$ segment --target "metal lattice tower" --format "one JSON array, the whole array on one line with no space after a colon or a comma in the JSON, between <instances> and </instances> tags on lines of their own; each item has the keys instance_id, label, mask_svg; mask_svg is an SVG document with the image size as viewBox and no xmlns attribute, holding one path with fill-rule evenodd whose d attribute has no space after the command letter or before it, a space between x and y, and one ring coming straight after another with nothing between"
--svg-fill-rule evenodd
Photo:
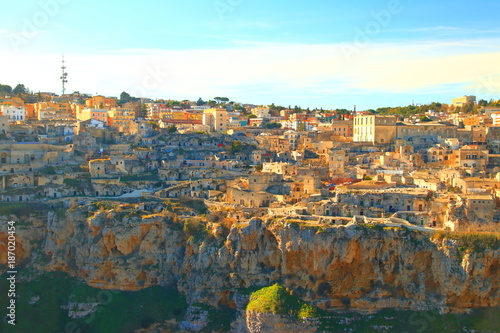
<instances>
[{"instance_id":1,"label":"metal lattice tower","mask_svg":"<svg viewBox=\"0 0 500 333\"><path fill-rule=\"evenodd\" d=\"M62 95L66 94L65 93L65 84L68 82L67 77L66 68L64 58L64 54L62 57L62 68L61 66L62 71L62 75L60 78L62 82Z\"/></svg>"}]
</instances>

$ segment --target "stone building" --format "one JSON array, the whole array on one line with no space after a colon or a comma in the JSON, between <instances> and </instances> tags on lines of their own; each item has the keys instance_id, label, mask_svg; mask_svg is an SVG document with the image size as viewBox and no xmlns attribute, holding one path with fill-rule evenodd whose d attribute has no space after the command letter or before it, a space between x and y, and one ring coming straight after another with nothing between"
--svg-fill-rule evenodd
<instances>
[{"instance_id":1,"label":"stone building","mask_svg":"<svg viewBox=\"0 0 500 333\"><path fill-rule=\"evenodd\" d=\"M92 179L93 178L105 178L114 177L110 174L112 170L113 171L114 171L114 167L113 167L109 158L107 159L98 159L90 160L88 166L89 164L89 171Z\"/></svg>"},{"instance_id":2,"label":"stone building","mask_svg":"<svg viewBox=\"0 0 500 333\"><path fill-rule=\"evenodd\" d=\"M493 221L494 216L496 207L494 199L491 195L468 195L466 198L466 210L468 218L471 220L481 219L487 222Z\"/></svg>"},{"instance_id":3,"label":"stone building","mask_svg":"<svg viewBox=\"0 0 500 333\"><path fill-rule=\"evenodd\" d=\"M365 142L375 144L384 144L391 143L396 136L396 128L397 116L389 115L391 116L381 115L363 115L354 117L353 134L353 142Z\"/></svg>"},{"instance_id":4,"label":"stone building","mask_svg":"<svg viewBox=\"0 0 500 333\"><path fill-rule=\"evenodd\" d=\"M447 138L453 138L457 137L457 127L448 123L432 122L425 122L417 124L403 123L401 122L397 124L395 138L397 140L404 140L414 146L431 146L442 141Z\"/></svg>"},{"instance_id":5,"label":"stone building","mask_svg":"<svg viewBox=\"0 0 500 333\"><path fill-rule=\"evenodd\" d=\"M211 132L226 132L228 128L229 119L227 114L227 110L218 108L216 109L207 109L203 111L202 125L209 126Z\"/></svg>"},{"instance_id":6,"label":"stone building","mask_svg":"<svg viewBox=\"0 0 500 333\"><path fill-rule=\"evenodd\" d=\"M58 164L70 164L74 163L73 157L74 155L74 148L72 144L69 145L59 146L43 144L4 144L0 146L0 173L28 172L47 166Z\"/></svg>"},{"instance_id":7,"label":"stone building","mask_svg":"<svg viewBox=\"0 0 500 333\"><path fill-rule=\"evenodd\" d=\"M456 157L456 166L468 171L471 175L476 171L480 171L485 170L486 165L488 162L489 153L486 147L475 145L467 145L462 147L457 151L454 152Z\"/></svg>"}]
</instances>

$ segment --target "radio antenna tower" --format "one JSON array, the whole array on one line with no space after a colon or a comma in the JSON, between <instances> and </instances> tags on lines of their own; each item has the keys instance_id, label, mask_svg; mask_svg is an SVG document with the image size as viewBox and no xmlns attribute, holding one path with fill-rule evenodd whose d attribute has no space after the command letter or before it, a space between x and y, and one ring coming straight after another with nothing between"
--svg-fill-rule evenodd
<instances>
[{"instance_id":1,"label":"radio antenna tower","mask_svg":"<svg viewBox=\"0 0 500 333\"><path fill-rule=\"evenodd\" d=\"M61 67L62 71L62 75L60 78L62 82L62 95L66 94L65 93L65 84L68 82L67 78L66 65L65 67L64 54L62 57L62 65Z\"/></svg>"}]
</instances>

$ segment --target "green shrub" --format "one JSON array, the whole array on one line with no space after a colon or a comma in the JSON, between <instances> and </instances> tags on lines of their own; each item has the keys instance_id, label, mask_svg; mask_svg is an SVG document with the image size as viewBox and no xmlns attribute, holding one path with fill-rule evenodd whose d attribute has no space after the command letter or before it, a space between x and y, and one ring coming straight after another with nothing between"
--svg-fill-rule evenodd
<instances>
[{"instance_id":1,"label":"green shrub","mask_svg":"<svg viewBox=\"0 0 500 333\"><path fill-rule=\"evenodd\" d=\"M198 219L194 218L190 218L185 220L183 228L184 233L188 235L190 237L194 237L194 239L198 240L202 239L206 236L207 232L206 227L204 223Z\"/></svg>"},{"instance_id":2,"label":"green shrub","mask_svg":"<svg viewBox=\"0 0 500 333\"><path fill-rule=\"evenodd\" d=\"M247 306L246 310L262 313L268 313L290 315L299 318L304 318L319 317L319 309L305 302L290 294L285 288L278 284L274 284L273 286L263 288L251 294L250 301Z\"/></svg>"},{"instance_id":3,"label":"green shrub","mask_svg":"<svg viewBox=\"0 0 500 333\"><path fill-rule=\"evenodd\" d=\"M81 181L80 181L76 179L65 178L63 181L63 184L68 186L71 187L76 188L80 188L81 186Z\"/></svg>"},{"instance_id":4,"label":"green shrub","mask_svg":"<svg viewBox=\"0 0 500 333\"><path fill-rule=\"evenodd\" d=\"M52 175L56 174L54 167L50 166L45 166L47 167L41 168L39 172L44 175Z\"/></svg>"}]
</instances>

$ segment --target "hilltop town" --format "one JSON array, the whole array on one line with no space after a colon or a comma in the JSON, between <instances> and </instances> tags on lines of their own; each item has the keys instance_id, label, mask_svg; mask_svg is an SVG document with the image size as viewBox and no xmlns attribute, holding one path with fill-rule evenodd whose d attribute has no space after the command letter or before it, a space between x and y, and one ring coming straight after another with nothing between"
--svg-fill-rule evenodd
<instances>
[{"instance_id":1,"label":"hilltop town","mask_svg":"<svg viewBox=\"0 0 500 333\"><path fill-rule=\"evenodd\" d=\"M476 100L474 96L457 97L450 105L438 103L360 111L340 109L330 110L234 103L225 97L193 101L154 100L132 97L124 91L119 98L74 94L28 93L21 85L12 90L0 85L0 171L1 175L0 216L1 225L16 224L15 259L20 271L20 283L28 289L19 300L20 318L38 309L50 309L83 326L103 307L121 309L124 304L89 300L87 292L109 289L141 294L161 285L183 302L176 304L174 313L162 312L142 323L130 315L115 327L148 327L154 322L169 331L254 332L253 326L268 325L269 333L277 326L310 331L347 324L342 311L377 311L383 309L454 312L498 306L498 235L500 184L500 102ZM8 233L0 230L0 270L6 273ZM282 304L284 317L268 311L269 303L291 300L291 304ZM289 310L302 303L308 310L290 318ZM256 294L275 293L273 300L255 301ZM155 309L169 297L162 297L147 303ZM397 322L387 320L388 327L406 326L405 318ZM71 291L74 283L90 290L79 294ZM32 330L31 323L21 322L25 331ZM48 322L54 330L65 324ZM58 287L69 288L62 295ZM143 311L141 302L134 311ZM46 280L54 283L42 288Z\"/></svg>"},{"instance_id":2,"label":"hilltop town","mask_svg":"<svg viewBox=\"0 0 500 333\"><path fill-rule=\"evenodd\" d=\"M186 199L202 202L209 210L226 212L226 217L242 223L252 217L283 216L306 221L345 225L350 222L394 224L451 230L494 230L499 218L500 174L500 103L475 100L475 96L458 97L449 105L434 103L436 109L414 114L390 114L374 111L312 110L235 103L222 96L210 101L157 101L135 98L123 92L120 99L101 96L87 96L76 93L60 96L43 92L28 96L41 101L27 102L18 96L4 92L0 104L1 111L0 172L2 176L0 199L3 203L57 202L89 202L93 200L129 198L164 199L162 210L169 207L171 200ZM188 216L200 215L195 208L181 213Z\"/></svg>"}]
</instances>

